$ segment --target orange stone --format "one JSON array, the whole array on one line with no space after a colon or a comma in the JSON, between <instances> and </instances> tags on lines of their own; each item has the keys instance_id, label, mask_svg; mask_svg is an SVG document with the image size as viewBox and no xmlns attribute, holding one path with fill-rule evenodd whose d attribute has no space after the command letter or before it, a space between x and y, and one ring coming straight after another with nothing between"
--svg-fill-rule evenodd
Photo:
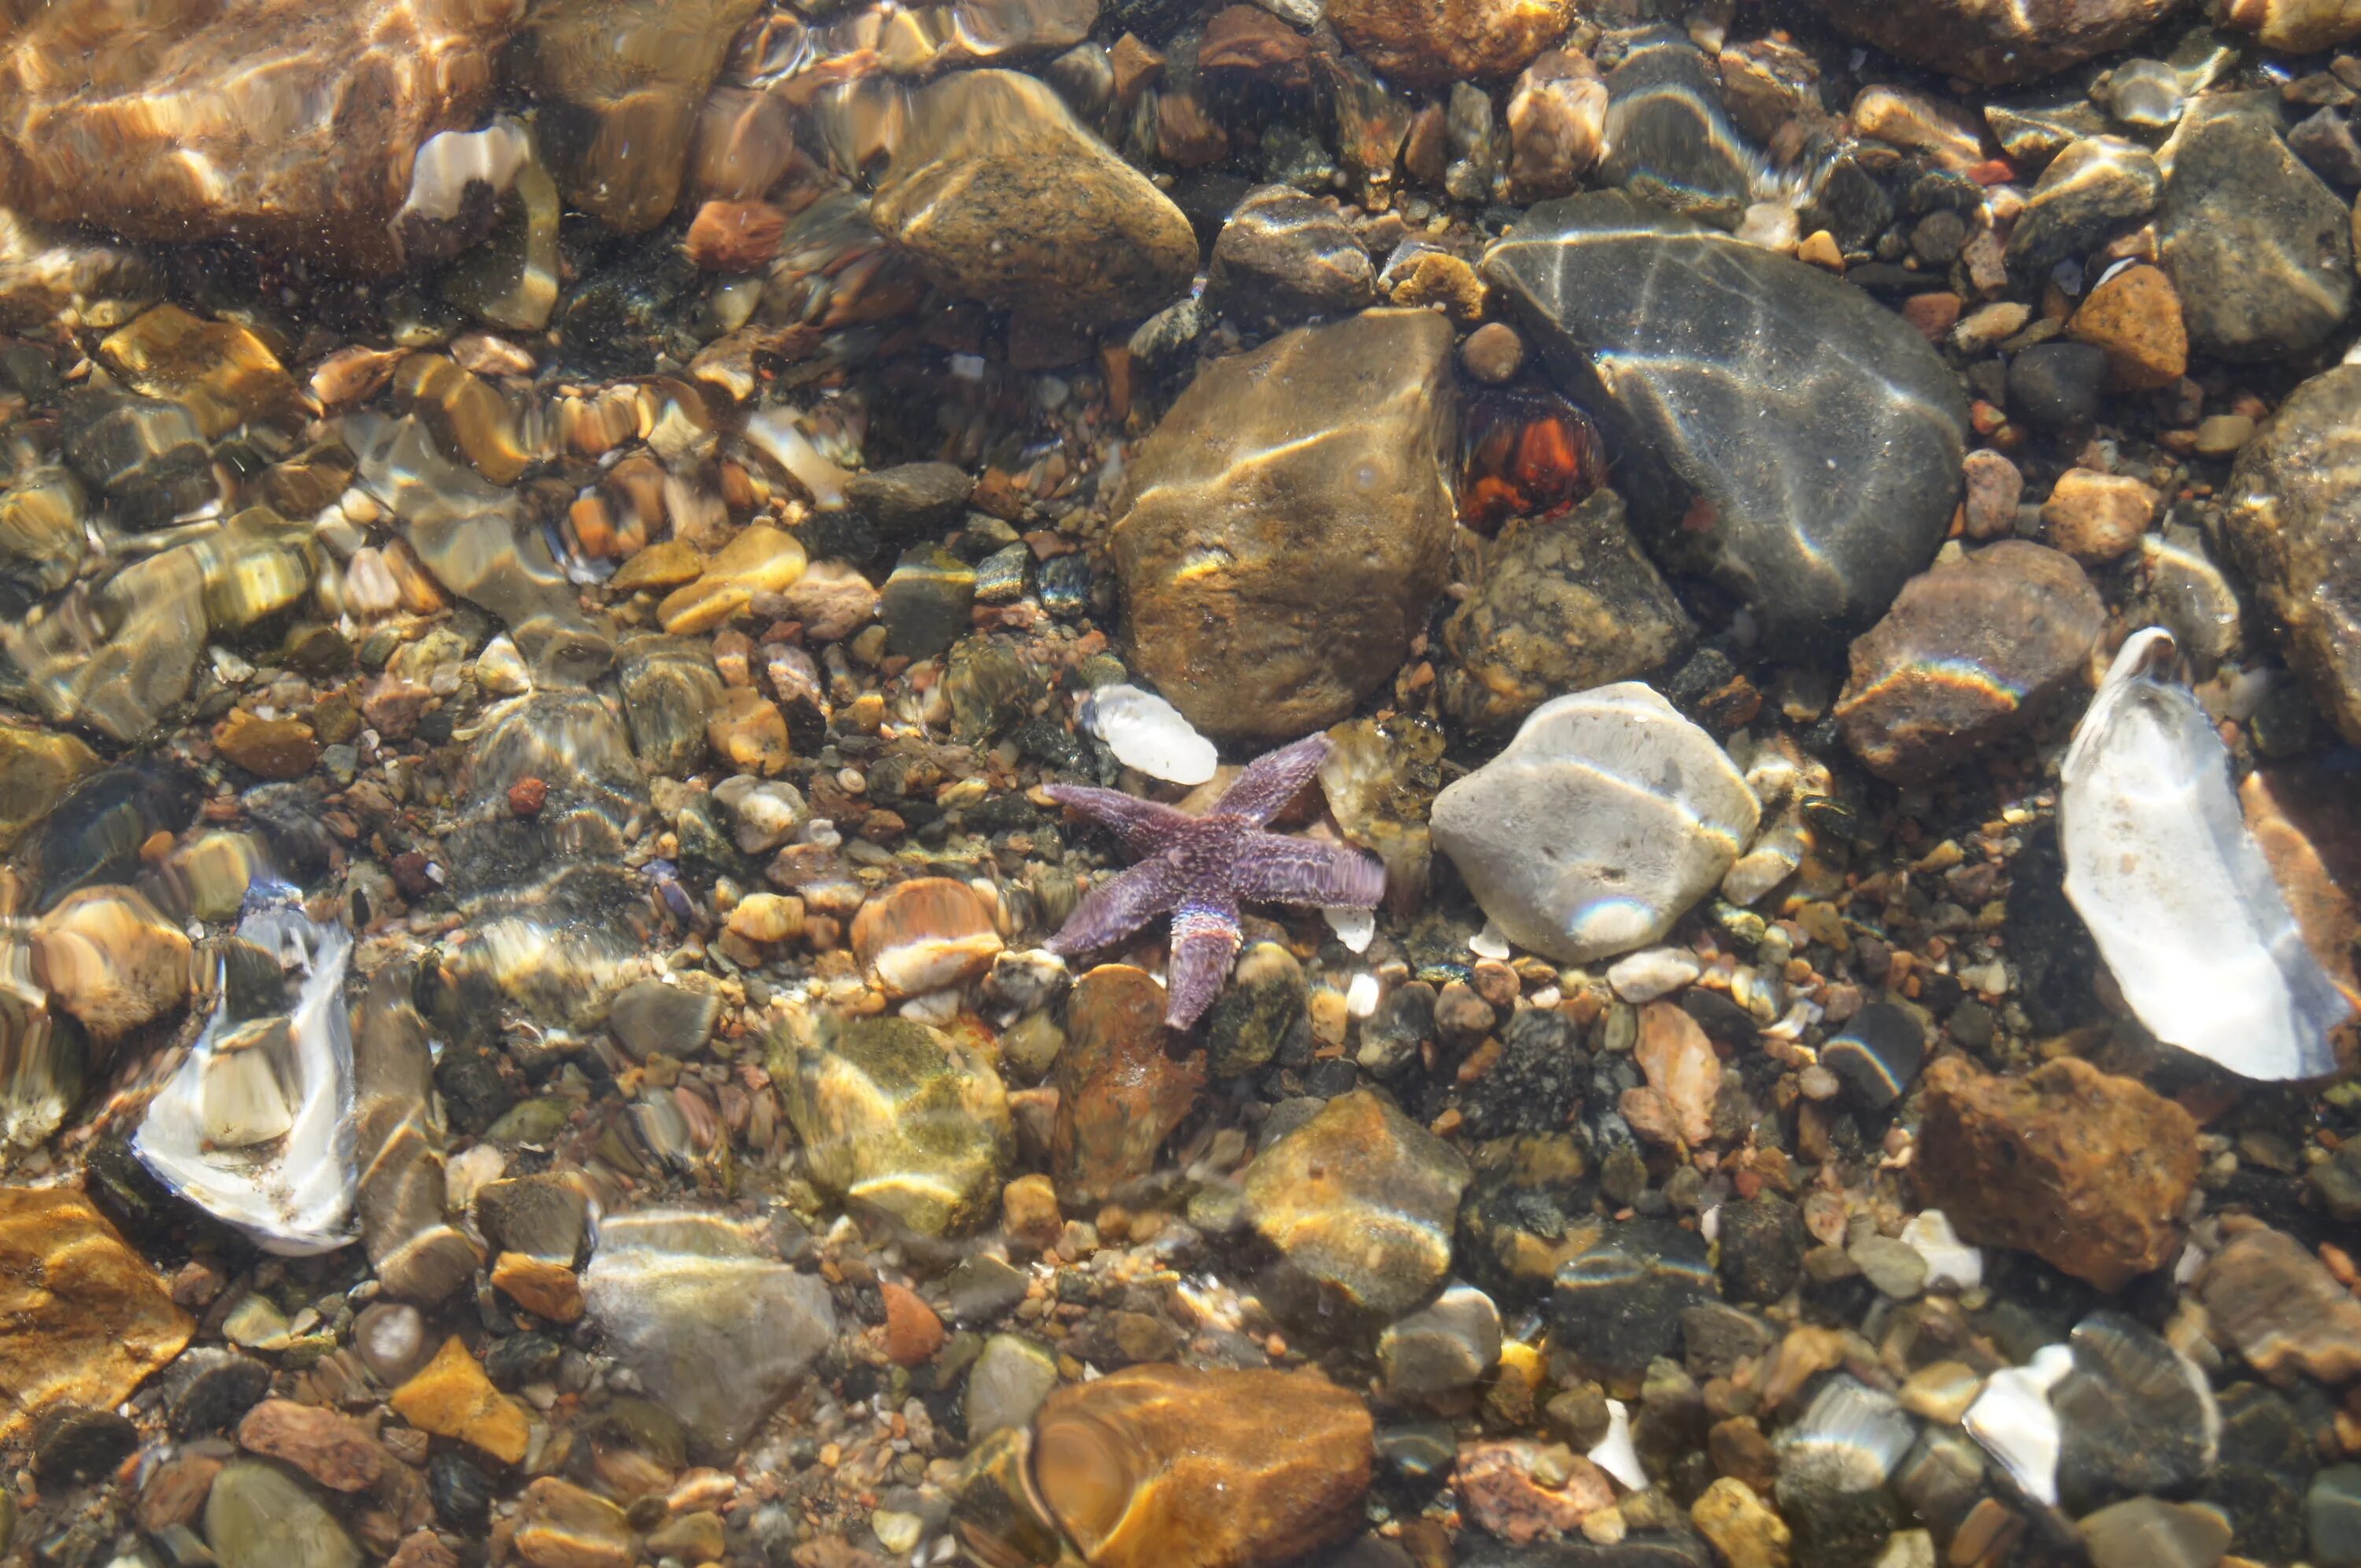
<instances>
[{"instance_id":1,"label":"orange stone","mask_svg":"<svg viewBox=\"0 0 2361 1568\"><path fill-rule=\"evenodd\" d=\"M522 1463L530 1444L530 1424L523 1409L497 1390L461 1340L451 1336L431 1362L392 1394L390 1402L397 1413L422 1431L466 1442L510 1465Z\"/></svg>"},{"instance_id":2,"label":"orange stone","mask_svg":"<svg viewBox=\"0 0 2361 1568\"><path fill-rule=\"evenodd\" d=\"M528 1311L556 1323L572 1323L581 1319L585 1306L580 1282L573 1271L560 1264L517 1252L500 1253L490 1272L490 1282Z\"/></svg>"},{"instance_id":3,"label":"orange stone","mask_svg":"<svg viewBox=\"0 0 2361 1568\"><path fill-rule=\"evenodd\" d=\"M945 1341L946 1333L940 1320L921 1298L906 1288L891 1282L880 1285L885 1313L885 1346L889 1358L904 1367L916 1367L932 1359Z\"/></svg>"},{"instance_id":4,"label":"orange stone","mask_svg":"<svg viewBox=\"0 0 2361 1568\"><path fill-rule=\"evenodd\" d=\"M172 1302L165 1282L122 1238L82 1194L71 1189L0 1189L0 1442L14 1442L28 1434L37 1420L55 1404L69 1403L109 1409L127 1398L147 1377L178 1355L191 1339L192 1321Z\"/></svg>"},{"instance_id":5,"label":"orange stone","mask_svg":"<svg viewBox=\"0 0 2361 1568\"><path fill-rule=\"evenodd\" d=\"M929 876L896 884L865 903L852 923L853 950L865 974L891 996L905 997L943 989L980 975L1004 948L989 907L975 889L956 879Z\"/></svg>"},{"instance_id":6,"label":"orange stone","mask_svg":"<svg viewBox=\"0 0 2361 1568\"><path fill-rule=\"evenodd\" d=\"M786 219L779 210L762 201L716 201L704 203L691 224L685 242L690 263L705 271L746 272L759 269L776 254Z\"/></svg>"},{"instance_id":7,"label":"orange stone","mask_svg":"<svg viewBox=\"0 0 2361 1568\"><path fill-rule=\"evenodd\" d=\"M2107 353L2113 384L2119 389L2136 391L2158 389L2171 385L2186 373L2190 350L2180 302L2169 275L2156 266L2132 265L2122 269L2093 289L2069 323L2069 334L2077 341L2101 347Z\"/></svg>"}]
</instances>

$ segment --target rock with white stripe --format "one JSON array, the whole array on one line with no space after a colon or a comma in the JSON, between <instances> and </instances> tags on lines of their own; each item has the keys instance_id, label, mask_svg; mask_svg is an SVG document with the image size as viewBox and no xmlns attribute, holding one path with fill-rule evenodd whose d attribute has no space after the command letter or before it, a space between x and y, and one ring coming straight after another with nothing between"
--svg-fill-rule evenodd
<instances>
[{"instance_id":1,"label":"rock with white stripe","mask_svg":"<svg viewBox=\"0 0 2361 1568\"><path fill-rule=\"evenodd\" d=\"M1535 710L1499 757L1443 791L1433 808L1433 831L1488 916L1518 945L1559 961L1579 963L1623 953L1659 940L1681 916L1716 886L1756 830L1760 807L1737 767L1710 737L1643 684L1620 683L1557 698Z\"/></svg>"}]
</instances>

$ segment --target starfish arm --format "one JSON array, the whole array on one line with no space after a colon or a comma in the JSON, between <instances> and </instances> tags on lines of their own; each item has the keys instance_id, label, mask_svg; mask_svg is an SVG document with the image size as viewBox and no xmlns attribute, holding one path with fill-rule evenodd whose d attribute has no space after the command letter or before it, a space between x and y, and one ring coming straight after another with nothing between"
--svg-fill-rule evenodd
<instances>
[{"instance_id":1,"label":"starfish arm","mask_svg":"<svg viewBox=\"0 0 2361 1568\"><path fill-rule=\"evenodd\" d=\"M1118 791L1083 785L1058 784L1046 786L1045 793L1054 800L1102 824L1121 839L1127 852L1136 860L1152 855L1167 844L1173 828L1192 819L1170 806Z\"/></svg>"},{"instance_id":2,"label":"starfish arm","mask_svg":"<svg viewBox=\"0 0 2361 1568\"><path fill-rule=\"evenodd\" d=\"M1223 991L1242 940L1236 904L1229 898L1199 896L1185 900L1174 914L1168 976L1167 1025L1183 1032L1195 1024Z\"/></svg>"},{"instance_id":3,"label":"starfish arm","mask_svg":"<svg viewBox=\"0 0 2361 1568\"><path fill-rule=\"evenodd\" d=\"M1231 885L1243 900L1324 906L1375 907L1385 891L1385 869L1375 858L1348 846L1314 839L1254 832L1236 850Z\"/></svg>"},{"instance_id":4,"label":"starfish arm","mask_svg":"<svg viewBox=\"0 0 2361 1568\"><path fill-rule=\"evenodd\" d=\"M1215 813L1244 817L1258 827L1268 823L1309 784L1330 751L1330 743L1324 734L1316 734L1258 757L1243 770L1214 808Z\"/></svg>"},{"instance_id":5,"label":"starfish arm","mask_svg":"<svg viewBox=\"0 0 2361 1568\"><path fill-rule=\"evenodd\" d=\"M1159 856L1142 862L1091 889L1047 947L1060 957L1071 957L1108 946L1156 916L1170 912L1181 902L1185 889L1179 867L1170 859Z\"/></svg>"}]
</instances>

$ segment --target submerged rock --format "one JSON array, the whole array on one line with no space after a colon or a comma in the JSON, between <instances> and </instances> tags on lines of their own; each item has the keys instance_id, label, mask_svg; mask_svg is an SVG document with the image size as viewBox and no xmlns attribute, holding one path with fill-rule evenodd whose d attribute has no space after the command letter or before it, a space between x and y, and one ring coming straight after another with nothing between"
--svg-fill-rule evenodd
<instances>
[{"instance_id":1,"label":"submerged rock","mask_svg":"<svg viewBox=\"0 0 2361 1568\"><path fill-rule=\"evenodd\" d=\"M1838 29L1921 67L1991 85L2032 81L2125 46L2178 7L2182 0L1936 0L1906 7L1883 0L1814 0L1816 7Z\"/></svg>"},{"instance_id":2,"label":"submerged rock","mask_svg":"<svg viewBox=\"0 0 2361 1568\"><path fill-rule=\"evenodd\" d=\"M1749 602L1774 638L1808 641L1875 616L1936 551L1960 495L1967 409L1956 378L1916 331L1870 298L1816 269L1618 192L1595 192L1540 204L1488 251L1482 270L1520 309L1561 386L1611 425L1619 449L1618 481L1647 536L1699 554L1715 577Z\"/></svg>"},{"instance_id":3,"label":"submerged rock","mask_svg":"<svg viewBox=\"0 0 2361 1568\"><path fill-rule=\"evenodd\" d=\"M2337 1067L2328 1035L2351 1014L2351 1005L2311 953L2230 787L2227 751L2190 689L2156 673L2174 651L2168 634L2150 628L2127 640L2081 720L2061 766L2059 835L2067 869L2066 892L2092 935L2127 1003L2154 1035L2247 1077L2272 1080L2320 1077Z\"/></svg>"},{"instance_id":4,"label":"submerged rock","mask_svg":"<svg viewBox=\"0 0 2361 1568\"><path fill-rule=\"evenodd\" d=\"M811 1179L825 1190L928 1237L971 1229L983 1218L1011 1155L1013 1133L1005 1092L998 1075L976 1050L914 1020L884 1017L845 1021L830 1017L813 1030L785 1026L774 1039L772 1073L781 1088L789 1119L805 1144Z\"/></svg>"},{"instance_id":5,"label":"submerged rock","mask_svg":"<svg viewBox=\"0 0 2361 1568\"><path fill-rule=\"evenodd\" d=\"M2240 455L2232 473L2225 522L2229 542L2278 625L2290 665L2301 674L2324 713L2347 740L2361 744L2361 483L2349 453L2350 433L2361 417L2361 366L2346 365L2327 371L2300 385Z\"/></svg>"},{"instance_id":6,"label":"submerged rock","mask_svg":"<svg viewBox=\"0 0 2361 1568\"><path fill-rule=\"evenodd\" d=\"M1928 779L2037 718L2081 679L2103 623L2104 607L2080 567L2061 554L2027 542L2003 541L1910 579L1886 616L1851 646L1850 676L1834 710L1846 742L1874 773L1897 783Z\"/></svg>"},{"instance_id":7,"label":"submerged rock","mask_svg":"<svg viewBox=\"0 0 2361 1568\"><path fill-rule=\"evenodd\" d=\"M1199 255L1189 222L1170 200L1083 127L1051 87L1015 71L979 70L952 73L912 95L905 131L869 211L877 229L915 253L931 281L960 297L1082 325L1101 325L1146 316L1187 292Z\"/></svg>"},{"instance_id":8,"label":"submerged rock","mask_svg":"<svg viewBox=\"0 0 2361 1568\"><path fill-rule=\"evenodd\" d=\"M1499 729L1521 719L1552 693L1582 690L1641 675L1668 663L1687 645L1695 629L1669 588L1630 535L1620 497L1600 490L1570 513L1512 524L1486 549L1476 590L1444 626L1444 641L1455 662L1442 679L1445 707L1469 729Z\"/></svg>"},{"instance_id":9,"label":"submerged rock","mask_svg":"<svg viewBox=\"0 0 2361 1568\"><path fill-rule=\"evenodd\" d=\"M179 242L231 236L274 250L293 251L337 272L390 272L401 259L390 225L405 196L408 171L423 143L441 130L472 130L494 86L494 56L521 14L508 2L423 7L395 0L322 10L295 0L236 0L221 5L126 11L100 0L46 6L16 23L0 61L0 137L9 152L11 204L49 221L99 224L128 237Z\"/></svg>"},{"instance_id":10,"label":"submerged rock","mask_svg":"<svg viewBox=\"0 0 2361 1568\"><path fill-rule=\"evenodd\" d=\"M2215 114L2188 126L2176 137L2161 224L2162 262L2180 297L2190 345L2201 353L2242 362L2272 360L2318 347L2342 323L2351 307L2356 281L2349 209L2290 150L2266 114L2235 111Z\"/></svg>"},{"instance_id":11,"label":"submerged rock","mask_svg":"<svg viewBox=\"0 0 2361 1568\"><path fill-rule=\"evenodd\" d=\"M1499 78L1514 74L1565 31L1575 13L1573 0L1328 0L1325 16L1350 48L1382 75L1408 85L1433 85L1470 78Z\"/></svg>"},{"instance_id":12,"label":"submerged rock","mask_svg":"<svg viewBox=\"0 0 2361 1568\"><path fill-rule=\"evenodd\" d=\"M689 1211L653 1210L609 1219L600 1225L597 1252L582 1278L588 1316L620 1360L633 1370L648 1391L674 1412L703 1448L719 1453L733 1452L786 1394L797 1377L831 1343L838 1326L827 1286L818 1276L799 1273L759 1245L757 1228L722 1216Z\"/></svg>"},{"instance_id":13,"label":"submerged rock","mask_svg":"<svg viewBox=\"0 0 2361 1568\"><path fill-rule=\"evenodd\" d=\"M1393 674L1446 577L1454 512L1444 466L1453 415L1449 322L1431 311L1374 310L1331 325L1296 329L1251 353L1213 362L1172 405L1132 466L1111 542L1126 599L1126 637L1138 669L1198 728L1221 740L1289 739L1340 719Z\"/></svg>"},{"instance_id":14,"label":"submerged rock","mask_svg":"<svg viewBox=\"0 0 2361 1568\"><path fill-rule=\"evenodd\" d=\"M1399 1317L1428 1298L1441 1283L1450 1265L1454 1218L1470 1171L1461 1156L1381 1096L1364 1089L1341 1096L1260 1154L1247 1168L1243 1188L1247 1213L1256 1229L1285 1259L1279 1288L1290 1295L1309 1286L1313 1299L1301 1303L1306 1311L1339 1304L1383 1321Z\"/></svg>"},{"instance_id":15,"label":"submerged rock","mask_svg":"<svg viewBox=\"0 0 2361 1568\"><path fill-rule=\"evenodd\" d=\"M1516 944L1563 962L1587 962L1647 946L1721 881L1755 831L1761 808L1739 771L1711 738L1646 685L1626 683L1556 698L1532 713L1498 758L1444 790L1433 807L1434 840L1451 858L1485 911Z\"/></svg>"},{"instance_id":16,"label":"submerged rock","mask_svg":"<svg viewBox=\"0 0 2361 1568\"><path fill-rule=\"evenodd\" d=\"M1206 1057L1193 1050L1177 1053L1163 1024L1166 992L1148 972L1128 965L1105 963L1082 973L1065 1002L1066 1043L1055 1066L1058 1102L1049 1158L1062 1195L1076 1204L1104 1199L1126 1182L1149 1173L1161 1145L1193 1108L1205 1081Z\"/></svg>"},{"instance_id":17,"label":"submerged rock","mask_svg":"<svg viewBox=\"0 0 2361 1568\"><path fill-rule=\"evenodd\" d=\"M2111 1292L2169 1261L2180 1245L2182 1212L2198 1174L2197 1126L2187 1112L2133 1080L2108 1075L2077 1058L2059 1058L2021 1079L1987 1075L1963 1056L1949 1056L1927 1069L1916 1172L1927 1202L1939 1203L1960 1236L1971 1242L2028 1250L2062 1271Z\"/></svg>"},{"instance_id":18,"label":"submerged rock","mask_svg":"<svg viewBox=\"0 0 2361 1568\"><path fill-rule=\"evenodd\" d=\"M69 1188L0 1190L0 1438L16 1442L29 1434L38 1417L60 1404L112 1409L181 1352L194 1326L171 1299L165 1284L82 1194Z\"/></svg>"}]
</instances>

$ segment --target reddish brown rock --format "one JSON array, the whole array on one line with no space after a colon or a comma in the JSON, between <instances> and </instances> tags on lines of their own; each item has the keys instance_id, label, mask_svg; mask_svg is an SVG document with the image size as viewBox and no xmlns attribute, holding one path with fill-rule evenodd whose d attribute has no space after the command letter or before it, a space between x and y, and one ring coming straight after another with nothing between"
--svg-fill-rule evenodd
<instances>
[{"instance_id":1,"label":"reddish brown rock","mask_svg":"<svg viewBox=\"0 0 2361 1568\"><path fill-rule=\"evenodd\" d=\"M316 764L321 748L312 727L292 718L263 718L241 707L214 729L214 748L224 758L248 773L266 779L287 780L302 777Z\"/></svg>"},{"instance_id":2,"label":"reddish brown rock","mask_svg":"<svg viewBox=\"0 0 2361 1568\"><path fill-rule=\"evenodd\" d=\"M1704 1145L1711 1136L1713 1110L1720 1087L1720 1063L1703 1028L1681 1007L1670 1002L1653 1002L1641 1008L1639 1037L1633 1055L1646 1079L1648 1090L1662 1099L1680 1140L1692 1146Z\"/></svg>"},{"instance_id":3,"label":"reddish brown rock","mask_svg":"<svg viewBox=\"0 0 2361 1568\"><path fill-rule=\"evenodd\" d=\"M2024 726L2082 683L2091 650L2104 623L2104 606L2080 566L2059 552L2021 541L2004 540L1910 579L1885 617L1851 645L1850 675L1834 711L1844 740L1873 773L1899 784L1928 779Z\"/></svg>"},{"instance_id":4,"label":"reddish brown rock","mask_svg":"<svg viewBox=\"0 0 2361 1568\"><path fill-rule=\"evenodd\" d=\"M1090 1201L1153 1169L1158 1149L1194 1105L1206 1080L1202 1054L1181 1050L1164 1025L1165 992L1146 971L1129 965L1107 964L1093 969L1076 983L1067 1002L1067 1044L1057 1061L1056 1082L1060 1094L1050 1159L1061 1191L1070 1201Z\"/></svg>"},{"instance_id":5,"label":"reddish brown rock","mask_svg":"<svg viewBox=\"0 0 2361 1568\"><path fill-rule=\"evenodd\" d=\"M514 1252L500 1254L489 1274L490 1283L527 1310L558 1324L578 1321L586 1307L578 1276L562 1264Z\"/></svg>"},{"instance_id":6,"label":"reddish brown rock","mask_svg":"<svg viewBox=\"0 0 2361 1568\"><path fill-rule=\"evenodd\" d=\"M270 1398L256 1406L238 1422L237 1440L247 1451L288 1463L325 1486L336 1491L356 1492L373 1486L385 1468L385 1450L361 1424L332 1410L283 1398Z\"/></svg>"},{"instance_id":7,"label":"reddish brown rock","mask_svg":"<svg viewBox=\"0 0 2361 1568\"><path fill-rule=\"evenodd\" d=\"M1926 1071L1916 1175L1925 1201L1943 1209L1966 1241L2029 1251L2062 1271L2111 1292L2169 1262L2181 1243L2181 1219L2200 1166L2194 1121L2186 1111L2134 1080L2108 1075L2078 1058L2060 1058L2021 1078L1997 1078L1956 1054L1940 1059Z\"/></svg>"},{"instance_id":8,"label":"reddish brown rock","mask_svg":"<svg viewBox=\"0 0 2361 1568\"><path fill-rule=\"evenodd\" d=\"M921 1298L906 1287L887 1281L880 1286L885 1314L885 1346L889 1358L901 1366L918 1366L932 1359L945 1341L946 1333L939 1318Z\"/></svg>"},{"instance_id":9,"label":"reddish brown rock","mask_svg":"<svg viewBox=\"0 0 2361 1568\"><path fill-rule=\"evenodd\" d=\"M778 209L760 201L715 201L705 202L691 223L685 244L691 263L702 269L729 272L753 271L775 256L785 225L785 216Z\"/></svg>"},{"instance_id":10,"label":"reddish brown rock","mask_svg":"<svg viewBox=\"0 0 2361 1568\"><path fill-rule=\"evenodd\" d=\"M2154 488L2136 478L2077 468L2061 474L2041 510L2045 532L2050 544L2086 565L2112 561L2134 547L2154 519L2163 499Z\"/></svg>"},{"instance_id":11,"label":"reddish brown rock","mask_svg":"<svg viewBox=\"0 0 2361 1568\"><path fill-rule=\"evenodd\" d=\"M517 0L466 0L439 5L389 0L323 7L302 0L225 0L195 5L126 6L108 0L62 0L46 6L16 8L0 55L0 164L12 207L49 221L98 224L133 238L181 242L235 235L247 244L298 252L339 273L390 272L401 262L388 225L404 201L418 148L438 131L477 129L494 82L493 56L524 13Z\"/></svg>"},{"instance_id":12,"label":"reddish brown rock","mask_svg":"<svg viewBox=\"0 0 2361 1568\"><path fill-rule=\"evenodd\" d=\"M18 1440L52 1406L67 1402L104 1409L120 1404L153 1372L179 1354L191 1337L192 1323L171 1301L163 1279L130 1248L84 1196L69 1188L0 1190L0 1441Z\"/></svg>"},{"instance_id":13,"label":"reddish brown rock","mask_svg":"<svg viewBox=\"0 0 2361 1568\"><path fill-rule=\"evenodd\" d=\"M1314 1374L1259 1370L1202 1371L1167 1364L1129 1367L1092 1382L1063 1387L1049 1397L1035 1421L1033 1462L1042 1500L1066 1536L1094 1568L1250 1568L1288 1561L1345 1538L1357 1529L1369 1477L1372 1422L1361 1400Z\"/></svg>"},{"instance_id":14,"label":"reddish brown rock","mask_svg":"<svg viewBox=\"0 0 2361 1568\"><path fill-rule=\"evenodd\" d=\"M2303 1245L2278 1231L2249 1222L2211 1257L2194 1285L2213 1329L2258 1371L2277 1383L2290 1384L2300 1376L2335 1387L2361 1376L2361 1304Z\"/></svg>"},{"instance_id":15,"label":"reddish brown rock","mask_svg":"<svg viewBox=\"0 0 2361 1568\"><path fill-rule=\"evenodd\" d=\"M1253 5L1232 5L1216 13L1207 24L1198 56L1198 70L1209 77L1301 91L1311 86L1310 40L1268 12Z\"/></svg>"},{"instance_id":16,"label":"reddish brown rock","mask_svg":"<svg viewBox=\"0 0 2361 1568\"><path fill-rule=\"evenodd\" d=\"M1613 1505L1613 1486L1598 1466L1562 1447L1552 1448L1529 1440L1506 1439L1472 1442L1459 1449L1454 1480L1463 1506L1482 1528L1516 1546L1578 1531L1582 1519Z\"/></svg>"},{"instance_id":17,"label":"reddish brown rock","mask_svg":"<svg viewBox=\"0 0 2361 1568\"><path fill-rule=\"evenodd\" d=\"M196 1520L214 1481L225 1465L222 1459L181 1451L157 1465L141 1484L132 1515L141 1529L153 1534L175 1524L189 1525Z\"/></svg>"},{"instance_id":18,"label":"reddish brown rock","mask_svg":"<svg viewBox=\"0 0 2361 1568\"><path fill-rule=\"evenodd\" d=\"M2075 340L2101 346L2108 354L2112 383L2119 389L2136 391L2154 390L2173 385L2188 370L2189 343L2178 294L2169 275L2158 267L2136 265L2122 269L2094 288L2069 323L2069 333Z\"/></svg>"},{"instance_id":19,"label":"reddish brown rock","mask_svg":"<svg viewBox=\"0 0 2361 1568\"><path fill-rule=\"evenodd\" d=\"M1405 85L1435 85L1467 78L1499 78L1512 75L1565 33L1576 13L1572 0L1332 0L1325 15L1349 47L1380 74Z\"/></svg>"},{"instance_id":20,"label":"reddish brown rock","mask_svg":"<svg viewBox=\"0 0 2361 1568\"><path fill-rule=\"evenodd\" d=\"M1903 5L1893 0L1813 0L1817 10L1840 31L1926 69L1990 85L2031 81L2125 46L2181 4L2181 0L1927 0Z\"/></svg>"}]
</instances>

